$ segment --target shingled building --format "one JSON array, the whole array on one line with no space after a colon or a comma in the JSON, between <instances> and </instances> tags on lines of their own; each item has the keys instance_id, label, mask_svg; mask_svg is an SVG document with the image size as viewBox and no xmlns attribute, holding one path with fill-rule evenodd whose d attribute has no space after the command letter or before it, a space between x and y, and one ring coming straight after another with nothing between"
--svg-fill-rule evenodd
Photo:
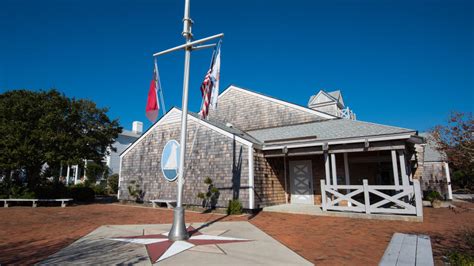
<instances>
[{"instance_id":1,"label":"shingled building","mask_svg":"<svg viewBox=\"0 0 474 266\"><path fill-rule=\"evenodd\" d=\"M187 161L183 203L190 205L200 205L201 201L196 195L208 188L203 182L206 177L211 178L220 191L217 207L226 207L230 199L240 199L245 209L255 209L278 204L302 204L320 206L325 210L351 211L370 213L386 213L390 208L392 213L420 215L420 207L415 204L417 185L413 175L416 165L416 153L413 145L423 143L416 130L358 121L354 113L346 107L340 91L330 92L321 91L311 97L307 107L294 104L232 85L220 94L218 110L211 113L208 120L201 120L195 113L188 114ZM174 107L121 154L119 190L119 200L131 200L127 187L133 182L142 187L144 200L176 198L176 183L164 180L160 167L161 153L165 144L172 139L179 140L181 111Z\"/></svg>"}]
</instances>

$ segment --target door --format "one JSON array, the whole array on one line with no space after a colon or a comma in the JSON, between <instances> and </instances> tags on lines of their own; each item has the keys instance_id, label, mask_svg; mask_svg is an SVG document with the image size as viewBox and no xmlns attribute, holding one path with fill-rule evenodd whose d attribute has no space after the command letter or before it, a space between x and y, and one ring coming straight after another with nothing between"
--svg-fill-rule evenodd
<instances>
[{"instance_id":1,"label":"door","mask_svg":"<svg viewBox=\"0 0 474 266\"><path fill-rule=\"evenodd\" d=\"M289 163L291 191L291 203L305 204L309 204L314 205L313 187L312 165L310 160L302 160L300 161L290 161Z\"/></svg>"}]
</instances>

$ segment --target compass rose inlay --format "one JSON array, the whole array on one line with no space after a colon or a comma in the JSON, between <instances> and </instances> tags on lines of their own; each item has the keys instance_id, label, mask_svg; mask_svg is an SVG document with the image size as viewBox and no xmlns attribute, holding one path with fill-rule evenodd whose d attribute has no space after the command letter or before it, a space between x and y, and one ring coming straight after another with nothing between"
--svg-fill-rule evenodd
<instances>
[{"instance_id":1,"label":"compass rose inlay","mask_svg":"<svg viewBox=\"0 0 474 266\"><path fill-rule=\"evenodd\" d=\"M168 233L155 234L136 236L110 238L109 240L119 241L145 245L149 257L152 263L158 262L178 254L184 251L189 250L216 253L224 253L221 249L216 246L216 244L223 244L253 241L253 240L231 237L221 236L225 231L218 232L216 235L210 234L203 234L191 226L188 226L187 230L190 236L188 240L178 241L172 241L168 239ZM199 246L206 246L210 247L206 251L201 248L196 248Z\"/></svg>"}]
</instances>

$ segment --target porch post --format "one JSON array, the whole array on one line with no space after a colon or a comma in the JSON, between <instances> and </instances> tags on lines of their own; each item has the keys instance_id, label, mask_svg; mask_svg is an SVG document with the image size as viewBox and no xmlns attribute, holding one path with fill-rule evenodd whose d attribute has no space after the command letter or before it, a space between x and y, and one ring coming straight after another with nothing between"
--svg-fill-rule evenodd
<instances>
[{"instance_id":1,"label":"porch post","mask_svg":"<svg viewBox=\"0 0 474 266\"><path fill-rule=\"evenodd\" d=\"M348 154L346 153L344 153L344 161L345 177L346 185L350 185L350 176L349 171L348 158ZM347 193L351 192L349 191L351 190L347 189Z\"/></svg>"},{"instance_id":2,"label":"porch post","mask_svg":"<svg viewBox=\"0 0 474 266\"><path fill-rule=\"evenodd\" d=\"M399 181L398 170L397 159L396 152L395 150L391 150L392 162L393 173L394 179L394 184L397 188L399 185Z\"/></svg>"},{"instance_id":3,"label":"porch post","mask_svg":"<svg viewBox=\"0 0 474 266\"><path fill-rule=\"evenodd\" d=\"M331 157L332 173L333 185L337 185L337 179L336 162L336 158L334 153L331 153Z\"/></svg>"},{"instance_id":4,"label":"porch post","mask_svg":"<svg viewBox=\"0 0 474 266\"><path fill-rule=\"evenodd\" d=\"M286 204L290 203L288 201L288 187L287 182L288 184L287 179L287 156L285 153L284 158L284 176L285 192L285 202Z\"/></svg>"},{"instance_id":5,"label":"porch post","mask_svg":"<svg viewBox=\"0 0 474 266\"><path fill-rule=\"evenodd\" d=\"M409 184L408 177L406 171L405 157L403 149L398 151L399 155L400 167L402 179L402 183L403 187L408 186Z\"/></svg>"},{"instance_id":6,"label":"porch post","mask_svg":"<svg viewBox=\"0 0 474 266\"><path fill-rule=\"evenodd\" d=\"M444 166L446 177L448 192L448 200L452 200L453 199L451 183L449 167L449 165L446 161L444 164Z\"/></svg>"},{"instance_id":7,"label":"porch post","mask_svg":"<svg viewBox=\"0 0 474 266\"><path fill-rule=\"evenodd\" d=\"M76 170L75 171L75 179L74 184L77 184L78 180L79 170L79 165L74 165L73 168L74 166Z\"/></svg>"},{"instance_id":8,"label":"porch post","mask_svg":"<svg viewBox=\"0 0 474 266\"><path fill-rule=\"evenodd\" d=\"M350 185L350 176L349 172L348 157L348 153L344 153L344 161L345 179L346 185ZM346 189L346 193L348 194L350 193L350 189ZM347 202L348 206L351 206L351 202L349 201Z\"/></svg>"},{"instance_id":9,"label":"porch post","mask_svg":"<svg viewBox=\"0 0 474 266\"><path fill-rule=\"evenodd\" d=\"M67 168L66 181L67 185L69 185L70 173L70 165L68 165Z\"/></svg>"},{"instance_id":10,"label":"porch post","mask_svg":"<svg viewBox=\"0 0 474 266\"><path fill-rule=\"evenodd\" d=\"M328 152L324 152L325 169L326 182L328 186L329 185L331 184L330 179L330 164Z\"/></svg>"}]
</instances>

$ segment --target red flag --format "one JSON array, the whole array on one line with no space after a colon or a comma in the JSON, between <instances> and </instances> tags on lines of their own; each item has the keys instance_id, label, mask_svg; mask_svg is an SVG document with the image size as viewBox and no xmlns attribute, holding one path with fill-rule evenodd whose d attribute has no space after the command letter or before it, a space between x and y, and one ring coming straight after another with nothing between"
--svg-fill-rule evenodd
<instances>
[{"instance_id":1,"label":"red flag","mask_svg":"<svg viewBox=\"0 0 474 266\"><path fill-rule=\"evenodd\" d=\"M154 71L153 78L150 85L150 89L149 89L147 102L146 107L146 115L147 117L152 123L155 122L158 116L159 110L159 105L157 95L157 75L156 68Z\"/></svg>"}]
</instances>

